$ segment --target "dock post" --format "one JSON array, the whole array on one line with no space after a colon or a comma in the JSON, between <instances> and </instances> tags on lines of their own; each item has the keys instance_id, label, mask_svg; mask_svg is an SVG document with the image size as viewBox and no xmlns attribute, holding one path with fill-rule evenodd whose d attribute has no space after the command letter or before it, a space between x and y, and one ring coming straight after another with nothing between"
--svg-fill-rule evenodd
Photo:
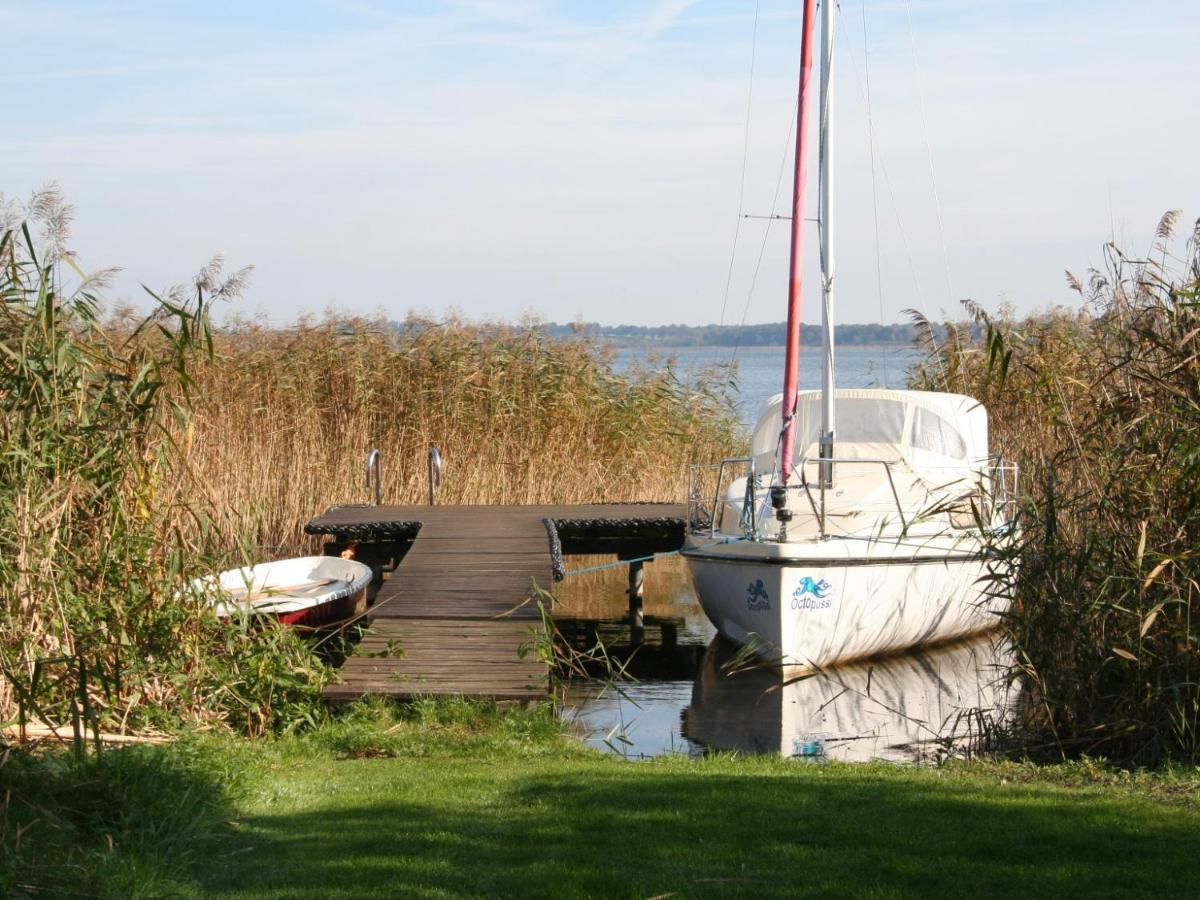
<instances>
[{"instance_id":1,"label":"dock post","mask_svg":"<svg viewBox=\"0 0 1200 900\"><path fill-rule=\"evenodd\" d=\"M629 561L628 574L628 590L630 633L630 645L639 647L644 641L644 561L640 560Z\"/></svg>"}]
</instances>

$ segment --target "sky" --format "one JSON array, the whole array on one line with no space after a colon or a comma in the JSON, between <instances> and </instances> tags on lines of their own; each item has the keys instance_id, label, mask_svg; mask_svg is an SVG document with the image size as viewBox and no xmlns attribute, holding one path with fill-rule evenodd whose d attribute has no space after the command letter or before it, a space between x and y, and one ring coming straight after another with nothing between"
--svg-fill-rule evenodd
<instances>
[{"instance_id":1,"label":"sky","mask_svg":"<svg viewBox=\"0 0 1200 900\"><path fill-rule=\"evenodd\" d=\"M801 24L799 0L378 1L374 0L0 2L5 51L0 73L0 193L17 198L56 180L76 207L73 246L85 268L123 267L110 296L129 300L185 280L216 252L256 271L234 313L282 323L328 310L402 318L410 309L426 314L644 324L778 321L785 317L788 223L739 216L787 212L791 188L785 163L794 110ZM1200 4L1193 0L842 0L836 34L833 233L839 322L897 322L910 307L934 316L954 313L962 297L1023 312L1077 301L1062 273L1102 265L1105 241L1144 251L1163 211L1180 208L1187 223L1200 216L1200 125L1194 88L1200 81ZM816 277L809 278L804 320L819 321ZM809 225L807 271L816 272L816 236Z\"/></svg>"}]
</instances>

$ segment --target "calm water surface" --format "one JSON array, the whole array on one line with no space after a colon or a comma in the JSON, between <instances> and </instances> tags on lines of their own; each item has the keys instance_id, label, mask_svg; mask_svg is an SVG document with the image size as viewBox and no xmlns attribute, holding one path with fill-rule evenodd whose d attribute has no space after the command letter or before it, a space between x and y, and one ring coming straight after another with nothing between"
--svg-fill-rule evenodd
<instances>
[{"instance_id":1,"label":"calm water surface","mask_svg":"<svg viewBox=\"0 0 1200 900\"><path fill-rule=\"evenodd\" d=\"M581 740L600 749L634 759L669 753L697 755L713 750L776 755L813 760L923 762L985 750L995 730L1021 707L1025 696L1005 680L1011 656L1007 648L988 637L852 666L831 668L824 673L786 683L776 674L764 668L730 670L735 648L717 636L699 606L683 560L668 557L646 566L647 644L642 661L667 660L654 674L616 687L580 680L569 685L561 712ZM567 578L560 590L556 618L567 627L584 624L603 629L607 645L624 640L624 570L617 569Z\"/></svg>"},{"instance_id":2,"label":"calm water surface","mask_svg":"<svg viewBox=\"0 0 1200 900\"><path fill-rule=\"evenodd\" d=\"M717 347L680 348L661 350L643 347L618 347L612 366L619 373L641 365L658 367L670 361L684 377L694 377L715 366L736 362L738 413L744 425L751 428L762 403L783 389L784 347L740 348L735 354L733 348ZM883 387L904 388L906 371L920 358L919 352L906 345L845 347L836 350L836 386L846 388ZM802 389L820 388L820 357L816 348L804 347L800 355L800 384Z\"/></svg>"},{"instance_id":3,"label":"calm water surface","mask_svg":"<svg viewBox=\"0 0 1200 900\"><path fill-rule=\"evenodd\" d=\"M985 751L998 726L1008 720L1023 702L1023 694L1005 679L1010 655L992 637L825 671L785 682L777 673L761 668L730 671L737 648L716 636L705 649L697 674L690 680L641 681L614 688L581 681L569 688L562 712L580 739L591 746L634 759L669 753L700 755L711 750L811 760L925 762Z\"/></svg>"}]
</instances>

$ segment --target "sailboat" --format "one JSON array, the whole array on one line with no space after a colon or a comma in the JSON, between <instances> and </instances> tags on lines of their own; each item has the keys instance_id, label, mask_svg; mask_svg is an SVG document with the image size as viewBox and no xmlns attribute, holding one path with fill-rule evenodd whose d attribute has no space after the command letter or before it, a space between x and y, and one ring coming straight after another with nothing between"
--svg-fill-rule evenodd
<instances>
[{"instance_id":1,"label":"sailboat","mask_svg":"<svg viewBox=\"0 0 1200 900\"><path fill-rule=\"evenodd\" d=\"M822 308L822 382L819 390L799 390L798 371L806 174L816 0L805 0L792 198L786 356L783 391L766 402L753 429L750 456L692 469L688 528L684 550L702 608L721 634L789 673L955 639L992 629L1011 601L1000 588L1003 543L1013 535L1017 469L989 453L987 410L969 396L925 391L835 388L833 313L834 271L831 189L833 37L835 2L822 3L819 217Z\"/></svg>"}]
</instances>

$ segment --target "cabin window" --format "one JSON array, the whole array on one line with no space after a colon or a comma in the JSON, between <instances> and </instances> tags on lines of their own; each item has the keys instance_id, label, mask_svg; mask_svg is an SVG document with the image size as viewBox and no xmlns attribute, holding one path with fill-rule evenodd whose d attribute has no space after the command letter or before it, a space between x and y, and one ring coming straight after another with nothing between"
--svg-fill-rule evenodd
<instances>
[{"instance_id":1,"label":"cabin window","mask_svg":"<svg viewBox=\"0 0 1200 900\"><path fill-rule=\"evenodd\" d=\"M901 445L903 436L905 406L901 403L870 398L849 398L838 400L836 406L835 436L838 443L867 443Z\"/></svg>"},{"instance_id":2,"label":"cabin window","mask_svg":"<svg viewBox=\"0 0 1200 900\"><path fill-rule=\"evenodd\" d=\"M915 412L912 441L912 447L955 459L966 459L968 455L967 446L958 429L943 417L925 409L917 408Z\"/></svg>"}]
</instances>

